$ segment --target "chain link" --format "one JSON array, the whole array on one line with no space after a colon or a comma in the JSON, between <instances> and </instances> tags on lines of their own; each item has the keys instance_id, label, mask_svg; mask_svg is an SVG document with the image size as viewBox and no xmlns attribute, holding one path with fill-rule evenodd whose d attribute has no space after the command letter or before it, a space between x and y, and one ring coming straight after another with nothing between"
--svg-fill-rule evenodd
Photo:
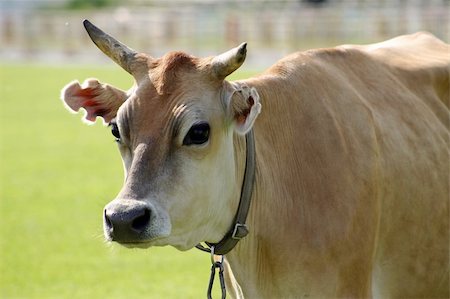
<instances>
[{"instance_id":1,"label":"chain link","mask_svg":"<svg viewBox=\"0 0 450 299\"><path fill-rule=\"evenodd\" d=\"M214 246L211 246L210 250L211 256L211 264L212 262L209 284L207 292L207 297L208 299L212 299L212 292L216 271L217 267L219 270L219 279L221 290L221 298L224 299L226 298L226 290L223 272L224 272L224 269L223 264L224 258L222 254L220 261L215 261L214 256Z\"/></svg>"}]
</instances>

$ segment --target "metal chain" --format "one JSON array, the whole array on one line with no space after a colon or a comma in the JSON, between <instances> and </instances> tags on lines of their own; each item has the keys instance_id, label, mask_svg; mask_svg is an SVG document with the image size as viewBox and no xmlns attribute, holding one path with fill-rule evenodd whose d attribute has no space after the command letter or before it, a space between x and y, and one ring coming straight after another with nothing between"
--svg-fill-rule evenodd
<instances>
[{"instance_id":1,"label":"metal chain","mask_svg":"<svg viewBox=\"0 0 450 299\"><path fill-rule=\"evenodd\" d=\"M221 299L225 299L226 297L226 290L224 278L223 273L224 269L223 264L223 260L224 258L222 254L221 259L220 261L215 261L214 258L214 247L213 245L210 249L211 255L211 264L212 262L209 284L207 292L207 297L208 299L212 299L212 290L214 282L217 267L219 270L219 278L221 290Z\"/></svg>"}]
</instances>

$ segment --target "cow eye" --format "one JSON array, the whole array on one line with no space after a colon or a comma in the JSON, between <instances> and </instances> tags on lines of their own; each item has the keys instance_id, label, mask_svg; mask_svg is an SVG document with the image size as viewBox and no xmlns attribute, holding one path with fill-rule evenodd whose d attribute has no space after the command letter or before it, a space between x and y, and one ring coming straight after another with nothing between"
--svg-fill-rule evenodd
<instances>
[{"instance_id":1,"label":"cow eye","mask_svg":"<svg viewBox=\"0 0 450 299\"><path fill-rule=\"evenodd\" d=\"M111 132L114 137L116 137L116 140L120 140L120 133L118 128L117 123L113 122L110 123L111 128Z\"/></svg>"},{"instance_id":2,"label":"cow eye","mask_svg":"<svg viewBox=\"0 0 450 299\"><path fill-rule=\"evenodd\" d=\"M199 124L194 124L190 129L186 136L185 136L183 141L183 145L193 145L191 144L200 145L205 143L209 140L210 127L208 123L197 123Z\"/></svg>"}]
</instances>

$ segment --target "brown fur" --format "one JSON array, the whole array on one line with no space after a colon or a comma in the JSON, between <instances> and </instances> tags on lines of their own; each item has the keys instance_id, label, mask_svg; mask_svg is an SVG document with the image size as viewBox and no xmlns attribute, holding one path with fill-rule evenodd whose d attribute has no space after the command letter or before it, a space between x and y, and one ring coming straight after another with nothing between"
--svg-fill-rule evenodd
<instances>
[{"instance_id":1,"label":"brown fur","mask_svg":"<svg viewBox=\"0 0 450 299\"><path fill-rule=\"evenodd\" d=\"M180 75L184 72L194 71L196 68L196 64L198 61L198 59L187 54L182 52L170 52L161 58L153 61L150 70L153 84L160 95L164 95L170 93L174 90L179 86Z\"/></svg>"},{"instance_id":2,"label":"brown fur","mask_svg":"<svg viewBox=\"0 0 450 299\"><path fill-rule=\"evenodd\" d=\"M431 297L449 298L449 262L449 118L448 102L450 55L450 47L426 33L391 40L381 45L363 46L349 46L298 53L285 58L259 77L244 81L260 93L263 111L255 124L257 167L257 179L250 217L251 234L229 254L229 261L246 298L297 298L301 297L358 298L380 297L385 298Z\"/></svg>"}]
</instances>

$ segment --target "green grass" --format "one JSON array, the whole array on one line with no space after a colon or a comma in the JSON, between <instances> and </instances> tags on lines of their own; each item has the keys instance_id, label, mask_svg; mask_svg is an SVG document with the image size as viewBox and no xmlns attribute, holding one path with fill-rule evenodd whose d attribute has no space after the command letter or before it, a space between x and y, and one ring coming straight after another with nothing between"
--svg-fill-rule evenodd
<instances>
[{"instance_id":1,"label":"green grass","mask_svg":"<svg viewBox=\"0 0 450 299\"><path fill-rule=\"evenodd\" d=\"M67 112L59 99L60 89L68 82L75 79L82 81L91 76L125 89L133 82L125 72L116 67L105 68L55 67L16 65L0 65L0 298L205 298L209 274L210 262L207 254L194 250L180 252L170 247L135 250L126 249L117 245L109 246L103 241L101 216L104 205L114 198L122 185L123 173L120 157L109 131L99 121L93 126L84 125L80 120L82 115L72 115Z\"/></svg>"}]
</instances>

